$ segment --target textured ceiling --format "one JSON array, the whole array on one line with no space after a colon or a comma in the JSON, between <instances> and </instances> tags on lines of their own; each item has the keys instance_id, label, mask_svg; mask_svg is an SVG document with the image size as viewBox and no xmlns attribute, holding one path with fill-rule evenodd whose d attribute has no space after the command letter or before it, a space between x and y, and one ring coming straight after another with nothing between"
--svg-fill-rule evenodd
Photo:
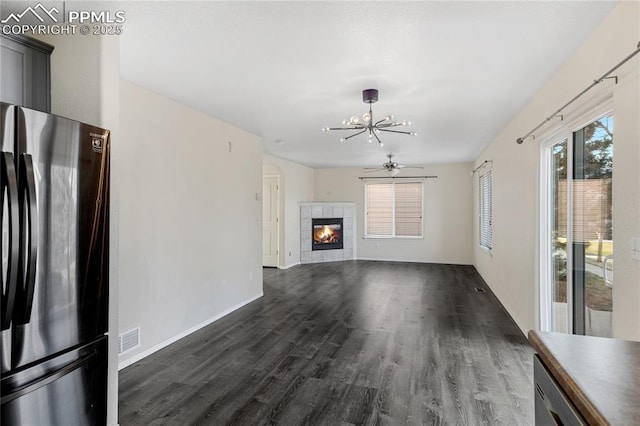
<instances>
[{"instance_id":1,"label":"textured ceiling","mask_svg":"<svg viewBox=\"0 0 640 426\"><path fill-rule=\"evenodd\" d=\"M369 166L383 164L386 153L395 152L397 162L413 164L473 161L615 6L614 1L410 2L156 2L122 3L128 17L121 41L121 71L124 78L262 137L264 152L313 167ZM411 121L418 136L384 135L385 147L367 143L364 134L341 145L339 132L321 132L321 127L340 125L344 118L365 113L368 106L362 102L361 90L374 87L380 90L380 99L373 107L374 117L392 114L398 119Z\"/></svg>"}]
</instances>

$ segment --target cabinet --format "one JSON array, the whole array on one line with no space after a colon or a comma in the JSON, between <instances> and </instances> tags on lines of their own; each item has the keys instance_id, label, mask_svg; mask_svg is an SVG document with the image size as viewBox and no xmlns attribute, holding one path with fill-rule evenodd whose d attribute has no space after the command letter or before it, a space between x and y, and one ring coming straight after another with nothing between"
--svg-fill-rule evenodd
<instances>
[{"instance_id":1,"label":"cabinet","mask_svg":"<svg viewBox=\"0 0 640 426\"><path fill-rule=\"evenodd\" d=\"M535 424L538 426L552 426L559 425L586 426L587 424L582 418L561 388L553 378L551 374L542 363L538 355L534 355L534 379L535 409Z\"/></svg>"},{"instance_id":2,"label":"cabinet","mask_svg":"<svg viewBox=\"0 0 640 426\"><path fill-rule=\"evenodd\" d=\"M16 35L0 35L0 101L49 113L51 109L51 80L50 57L54 47L45 43L28 37Z\"/></svg>"}]
</instances>

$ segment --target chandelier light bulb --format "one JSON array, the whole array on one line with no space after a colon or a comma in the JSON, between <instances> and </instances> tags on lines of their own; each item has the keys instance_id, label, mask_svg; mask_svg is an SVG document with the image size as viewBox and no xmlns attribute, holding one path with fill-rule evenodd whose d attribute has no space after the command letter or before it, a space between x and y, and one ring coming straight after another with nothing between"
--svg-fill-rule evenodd
<instances>
[{"instance_id":1,"label":"chandelier light bulb","mask_svg":"<svg viewBox=\"0 0 640 426\"><path fill-rule=\"evenodd\" d=\"M393 119L393 116L392 115L388 115L385 117L385 121L386 120L388 121Z\"/></svg>"},{"instance_id":2,"label":"chandelier light bulb","mask_svg":"<svg viewBox=\"0 0 640 426\"><path fill-rule=\"evenodd\" d=\"M355 116L352 116L350 119L350 123L355 125L356 124L359 122L359 118Z\"/></svg>"},{"instance_id":3,"label":"chandelier light bulb","mask_svg":"<svg viewBox=\"0 0 640 426\"><path fill-rule=\"evenodd\" d=\"M381 142L379 142L379 146L382 147L385 145Z\"/></svg>"},{"instance_id":4,"label":"chandelier light bulb","mask_svg":"<svg viewBox=\"0 0 640 426\"><path fill-rule=\"evenodd\" d=\"M343 125L345 125L349 124L347 119L344 119L342 122Z\"/></svg>"},{"instance_id":5,"label":"chandelier light bulb","mask_svg":"<svg viewBox=\"0 0 640 426\"><path fill-rule=\"evenodd\" d=\"M363 121L367 122L367 123L371 121L371 115L369 113L365 113L364 115L363 113Z\"/></svg>"},{"instance_id":6,"label":"chandelier light bulb","mask_svg":"<svg viewBox=\"0 0 640 426\"><path fill-rule=\"evenodd\" d=\"M341 138L340 141L341 143L345 143L346 142L346 138Z\"/></svg>"},{"instance_id":7,"label":"chandelier light bulb","mask_svg":"<svg viewBox=\"0 0 640 426\"><path fill-rule=\"evenodd\" d=\"M411 134L412 136L416 136L419 134L416 132L412 132Z\"/></svg>"},{"instance_id":8,"label":"chandelier light bulb","mask_svg":"<svg viewBox=\"0 0 640 426\"><path fill-rule=\"evenodd\" d=\"M322 130L324 132L326 132L330 129L327 127L323 127Z\"/></svg>"}]
</instances>

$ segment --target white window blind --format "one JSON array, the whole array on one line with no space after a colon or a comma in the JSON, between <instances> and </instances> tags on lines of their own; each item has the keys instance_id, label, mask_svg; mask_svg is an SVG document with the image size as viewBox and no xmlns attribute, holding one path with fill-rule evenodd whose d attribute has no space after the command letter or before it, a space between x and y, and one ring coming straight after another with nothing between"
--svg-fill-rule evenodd
<instances>
[{"instance_id":1,"label":"white window blind","mask_svg":"<svg viewBox=\"0 0 640 426\"><path fill-rule=\"evenodd\" d=\"M404 182L402 183L395 183L395 234L398 236L422 236L422 182Z\"/></svg>"},{"instance_id":2,"label":"white window blind","mask_svg":"<svg viewBox=\"0 0 640 426\"><path fill-rule=\"evenodd\" d=\"M366 205L365 212L365 236L370 237L422 237L423 186L422 182L393 182L389 183L367 182L365 186Z\"/></svg>"},{"instance_id":3,"label":"white window blind","mask_svg":"<svg viewBox=\"0 0 640 426\"><path fill-rule=\"evenodd\" d=\"M366 235L389 236L393 235L393 183L368 183L365 185L367 201L366 210L366 222L367 226Z\"/></svg>"},{"instance_id":4,"label":"white window blind","mask_svg":"<svg viewBox=\"0 0 640 426\"><path fill-rule=\"evenodd\" d=\"M479 177L479 209L480 213L479 218L479 227L480 231L479 242L481 246L490 250L492 249L492 182L491 171L489 171Z\"/></svg>"}]
</instances>

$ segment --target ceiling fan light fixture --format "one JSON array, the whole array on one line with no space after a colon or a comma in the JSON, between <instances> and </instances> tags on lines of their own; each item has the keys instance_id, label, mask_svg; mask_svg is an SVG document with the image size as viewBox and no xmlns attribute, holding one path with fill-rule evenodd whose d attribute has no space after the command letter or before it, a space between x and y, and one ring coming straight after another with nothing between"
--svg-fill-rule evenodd
<instances>
[{"instance_id":1,"label":"ceiling fan light fixture","mask_svg":"<svg viewBox=\"0 0 640 426\"><path fill-rule=\"evenodd\" d=\"M390 114L378 121L374 121L371 104L378 101L378 89L366 89L362 91L363 102L369 103L369 112L362 115L362 123L357 116L352 116L348 119L342 120L343 127L322 127L323 132L334 130L347 130L355 132L348 136L341 138L340 142L345 143L348 139L361 134L367 132L369 143L375 137L381 147L385 146L378 135L384 132L395 133L409 135L415 135L418 133L393 129L393 127L411 125L410 121L393 121L394 116Z\"/></svg>"},{"instance_id":2,"label":"ceiling fan light fixture","mask_svg":"<svg viewBox=\"0 0 640 426\"><path fill-rule=\"evenodd\" d=\"M364 167L366 173L383 172L392 177L397 175L400 171L408 169L421 169L424 167L416 166L407 166L399 163L393 160L394 154L390 153L386 155L388 162L383 163L381 168Z\"/></svg>"}]
</instances>

